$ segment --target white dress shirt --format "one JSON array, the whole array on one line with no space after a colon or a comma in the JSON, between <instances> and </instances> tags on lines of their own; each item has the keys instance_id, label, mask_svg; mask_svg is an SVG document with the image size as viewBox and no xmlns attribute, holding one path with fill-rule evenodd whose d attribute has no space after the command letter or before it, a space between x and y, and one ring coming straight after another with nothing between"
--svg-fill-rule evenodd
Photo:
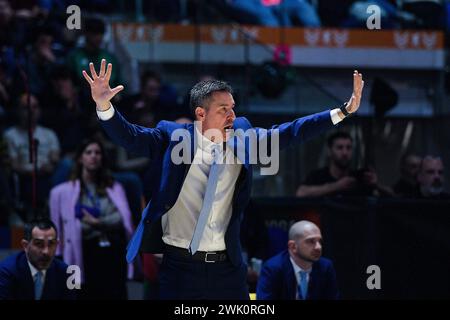
<instances>
[{"instance_id":1,"label":"white dress shirt","mask_svg":"<svg viewBox=\"0 0 450 320\"><path fill-rule=\"evenodd\" d=\"M196 127L196 132L198 144L193 161L184 182L179 196L174 206L162 217L163 237L163 241L167 244L188 249L191 241L193 234L203 203L204 196L206 192L206 186L212 161L212 147L214 143L202 135ZM242 166L234 159L233 164L226 164L219 177L214 201L208 222L205 227L203 235L200 241L199 251L220 251L226 249L224 237L232 214L232 198L234 193L236 182ZM233 151L227 146L225 157L235 157Z\"/></svg>"},{"instance_id":2,"label":"white dress shirt","mask_svg":"<svg viewBox=\"0 0 450 320\"><path fill-rule=\"evenodd\" d=\"M36 274L40 271L34 267L30 262L27 258L27 260L32 276L33 282L35 282L36 278ZM46 273L47 270L45 269L43 270L41 270L42 276L42 281L43 287L45 283Z\"/></svg>"},{"instance_id":3,"label":"white dress shirt","mask_svg":"<svg viewBox=\"0 0 450 320\"><path fill-rule=\"evenodd\" d=\"M188 249L191 241L198 218L201 210L206 189L207 182L212 160L211 150L214 143L202 135L196 127L195 133L197 136L197 146L193 162L190 167L177 200L174 205L162 218L163 241L167 244ZM210 216L199 245L199 251L220 251L226 249L224 237L232 214L232 198L234 193L235 187L242 165L235 159L231 163L227 161L224 169L220 175ZM100 119L106 121L113 117L115 111L112 106L105 111L101 111L97 110L97 114ZM338 109L332 109L329 114L334 125L342 120L338 115ZM235 157L233 152L227 145L225 157Z\"/></svg>"}]
</instances>

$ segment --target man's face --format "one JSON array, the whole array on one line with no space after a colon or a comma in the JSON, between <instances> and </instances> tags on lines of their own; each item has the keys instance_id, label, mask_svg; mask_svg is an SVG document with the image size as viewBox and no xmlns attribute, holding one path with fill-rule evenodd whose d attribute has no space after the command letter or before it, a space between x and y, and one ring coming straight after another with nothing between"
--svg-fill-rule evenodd
<instances>
[{"instance_id":1,"label":"man's face","mask_svg":"<svg viewBox=\"0 0 450 320\"><path fill-rule=\"evenodd\" d=\"M62 79L58 79L53 82L54 88L57 94L66 101L70 100L73 96L75 92L75 88L71 79L69 78L60 78Z\"/></svg>"},{"instance_id":2,"label":"man's face","mask_svg":"<svg viewBox=\"0 0 450 320\"><path fill-rule=\"evenodd\" d=\"M87 146L83 152L79 161L80 161L83 167L89 171L95 171L99 169L102 163L102 154L100 146L96 143L92 143Z\"/></svg>"},{"instance_id":3,"label":"man's face","mask_svg":"<svg viewBox=\"0 0 450 320\"><path fill-rule=\"evenodd\" d=\"M319 260L322 254L322 238L320 230L316 226L312 226L305 229L303 237L299 237L294 240L289 240L291 243L291 252L299 258L308 262L312 263Z\"/></svg>"},{"instance_id":4,"label":"man's face","mask_svg":"<svg viewBox=\"0 0 450 320\"><path fill-rule=\"evenodd\" d=\"M86 42L91 48L95 50L99 50L100 49L103 42L103 40L104 34L102 33L87 32L85 36L86 38Z\"/></svg>"},{"instance_id":5,"label":"man's face","mask_svg":"<svg viewBox=\"0 0 450 320\"><path fill-rule=\"evenodd\" d=\"M219 91L213 93L206 103L209 105L196 108L197 121L202 121L202 129L205 134L206 131L206 137L213 141L218 142L228 139L230 134L227 130L232 129L233 123L236 117L233 109L235 105L234 99L230 93L223 91Z\"/></svg>"},{"instance_id":6,"label":"man's face","mask_svg":"<svg viewBox=\"0 0 450 320\"><path fill-rule=\"evenodd\" d=\"M414 180L416 179L420 168L421 158L417 156L411 155L406 158L403 170L404 175L408 178Z\"/></svg>"},{"instance_id":7,"label":"man's face","mask_svg":"<svg viewBox=\"0 0 450 320\"><path fill-rule=\"evenodd\" d=\"M13 15L13 12L9 3L9 2L4 0L0 0L0 25L6 25L11 19Z\"/></svg>"},{"instance_id":8,"label":"man's face","mask_svg":"<svg viewBox=\"0 0 450 320\"><path fill-rule=\"evenodd\" d=\"M339 138L335 139L330 149L330 158L332 162L336 164L339 168L344 169L348 168L350 165L352 157L352 140L345 138Z\"/></svg>"},{"instance_id":9,"label":"man's face","mask_svg":"<svg viewBox=\"0 0 450 320\"><path fill-rule=\"evenodd\" d=\"M26 95L23 95L20 99L18 110L19 121L20 125L24 127L28 126L28 106L27 108L28 101ZM39 121L40 115L40 109L39 104L37 100L34 96L30 96L31 121L34 126Z\"/></svg>"},{"instance_id":10,"label":"man's face","mask_svg":"<svg viewBox=\"0 0 450 320\"><path fill-rule=\"evenodd\" d=\"M39 270L43 270L48 269L55 255L56 250L58 242L56 238L56 231L52 228L45 230L39 229L38 227L34 227L32 231L32 236L30 241L26 240L22 240L22 245L29 261L35 268Z\"/></svg>"},{"instance_id":11,"label":"man's face","mask_svg":"<svg viewBox=\"0 0 450 320\"><path fill-rule=\"evenodd\" d=\"M443 172L444 168L441 159L424 159L422 165L421 169L418 176L418 181L420 185L423 195L427 196L429 195L431 196L440 194L443 190L443 185L444 181Z\"/></svg>"},{"instance_id":12,"label":"man's face","mask_svg":"<svg viewBox=\"0 0 450 320\"><path fill-rule=\"evenodd\" d=\"M155 79L151 78L149 78L143 86L142 92L145 99L153 101L157 99L159 97L161 85L159 81Z\"/></svg>"}]
</instances>

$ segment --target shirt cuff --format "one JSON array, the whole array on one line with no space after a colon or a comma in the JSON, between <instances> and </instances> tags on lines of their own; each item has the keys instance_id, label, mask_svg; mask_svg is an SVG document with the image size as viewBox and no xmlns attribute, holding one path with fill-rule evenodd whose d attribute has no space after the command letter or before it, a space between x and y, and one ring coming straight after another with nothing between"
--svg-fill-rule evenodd
<instances>
[{"instance_id":1,"label":"shirt cuff","mask_svg":"<svg viewBox=\"0 0 450 320\"><path fill-rule=\"evenodd\" d=\"M332 109L330 112L331 119L333 124L335 125L342 121L343 119L340 118L338 114L339 108L335 108L336 109ZM109 108L108 110L110 110Z\"/></svg>"},{"instance_id":2,"label":"shirt cuff","mask_svg":"<svg viewBox=\"0 0 450 320\"><path fill-rule=\"evenodd\" d=\"M101 120L105 121L110 119L114 116L115 112L115 110L111 103L110 105L110 106L111 107L104 111L96 110L98 118Z\"/></svg>"}]
</instances>

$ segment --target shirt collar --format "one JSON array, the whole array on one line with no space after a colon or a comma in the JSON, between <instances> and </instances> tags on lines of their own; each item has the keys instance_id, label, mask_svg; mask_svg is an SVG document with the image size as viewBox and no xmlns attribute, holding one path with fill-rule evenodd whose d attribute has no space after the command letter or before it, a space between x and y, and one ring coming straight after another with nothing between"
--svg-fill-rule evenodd
<instances>
[{"instance_id":1,"label":"shirt collar","mask_svg":"<svg viewBox=\"0 0 450 320\"><path fill-rule=\"evenodd\" d=\"M303 271L307 273L307 274L311 274L310 273L312 269L306 270L302 269L301 267L296 264L292 257L290 257L290 260L292 265L294 269L295 274L298 275L300 271Z\"/></svg>"},{"instance_id":2,"label":"shirt collar","mask_svg":"<svg viewBox=\"0 0 450 320\"><path fill-rule=\"evenodd\" d=\"M217 145L220 143L217 143L213 142L204 136L200 131L197 126L196 127L194 124L197 137L197 146L201 148L204 152L211 152L213 145Z\"/></svg>"},{"instance_id":3,"label":"shirt collar","mask_svg":"<svg viewBox=\"0 0 450 320\"><path fill-rule=\"evenodd\" d=\"M27 261L32 275L33 281L35 277L35 276L39 271L38 269L34 267L28 259L27 257ZM43 277L44 278L45 278L47 269L43 269L45 270L41 270Z\"/></svg>"}]
</instances>

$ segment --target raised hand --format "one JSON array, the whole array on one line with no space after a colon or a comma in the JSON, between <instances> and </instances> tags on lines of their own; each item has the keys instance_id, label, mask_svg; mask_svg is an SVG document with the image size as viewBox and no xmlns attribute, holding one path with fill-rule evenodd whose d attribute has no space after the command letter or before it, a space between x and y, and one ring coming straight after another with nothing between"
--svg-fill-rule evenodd
<instances>
[{"instance_id":1,"label":"raised hand","mask_svg":"<svg viewBox=\"0 0 450 320\"><path fill-rule=\"evenodd\" d=\"M103 111L109 109L110 105L110 101L116 94L125 88L121 85L114 87L116 88L111 89L109 85L109 81L111 76L112 68L112 64L109 62L106 69L106 60L102 58L99 74L96 73L94 65L91 61L89 65L91 76L84 70L82 72L83 76L89 84L91 89L91 94L93 99L96 103L98 110Z\"/></svg>"},{"instance_id":2,"label":"raised hand","mask_svg":"<svg viewBox=\"0 0 450 320\"><path fill-rule=\"evenodd\" d=\"M351 97L347 104L346 108L349 113L352 113L357 111L360 105L361 98L364 85L364 81L362 79L362 74L355 70L353 74L353 92Z\"/></svg>"}]
</instances>

